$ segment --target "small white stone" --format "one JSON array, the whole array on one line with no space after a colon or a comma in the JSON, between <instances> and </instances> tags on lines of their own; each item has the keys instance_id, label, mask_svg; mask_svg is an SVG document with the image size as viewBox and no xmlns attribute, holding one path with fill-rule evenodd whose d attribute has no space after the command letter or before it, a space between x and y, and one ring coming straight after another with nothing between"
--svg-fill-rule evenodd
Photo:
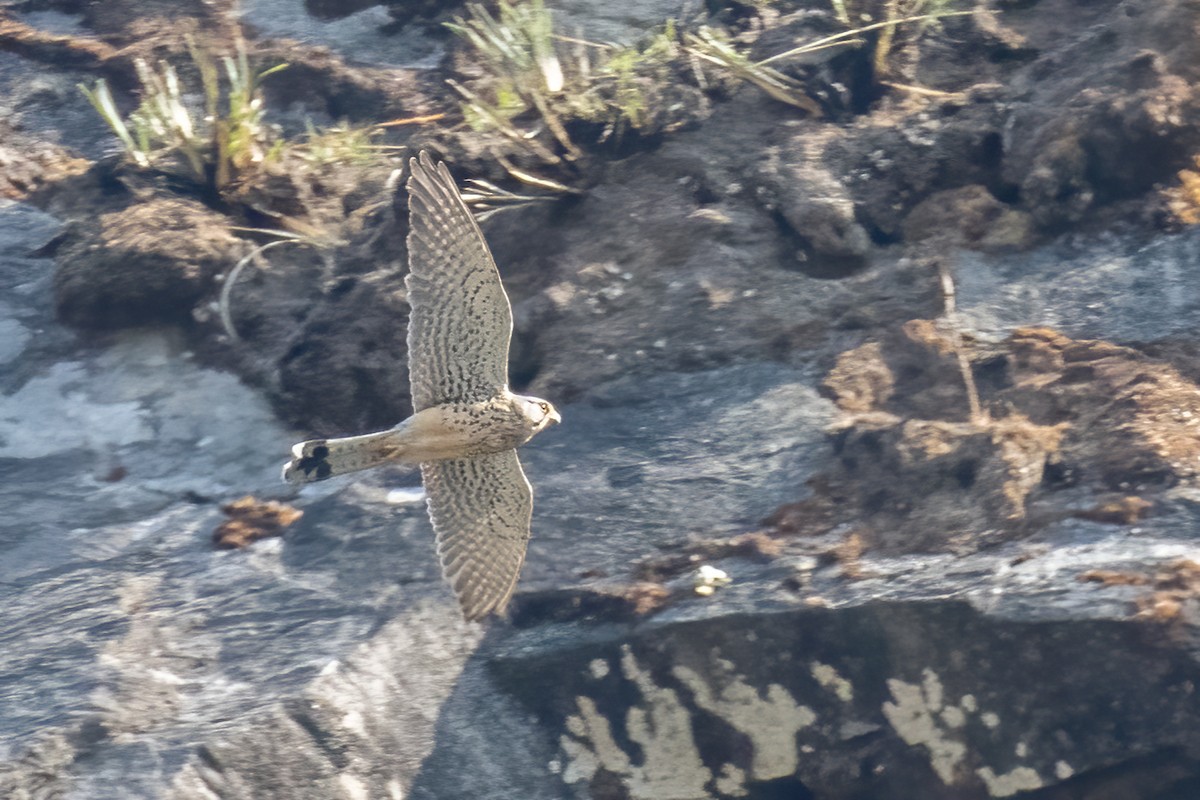
<instances>
[{"instance_id":1,"label":"small white stone","mask_svg":"<svg viewBox=\"0 0 1200 800\"><path fill-rule=\"evenodd\" d=\"M425 499L425 493L423 488L419 487L403 487L389 490L386 496L386 503L393 505L404 505L418 503Z\"/></svg>"},{"instance_id":2,"label":"small white stone","mask_svg":"<svg viewBox=\"0 0 1200 800\"><path fill-rule=\"evenodd\" d=\"M709 565L701 565L697 570L694 577L694 584L696 593L705 596L711 595L717 587L729 584L731 580L727 573Z\"/></svg>"},{"instance_id":3,"label":"small white stone","mask_svg":"<svg viewBox=\"0 0 1200 800\"><path fill-rule=\"evenodd\" d=\"M958 706L948 706L941 711L941 718L946 725L951 728L961 728L965 723L966 718L964 712Z\"/></svg>"}]
</instances>

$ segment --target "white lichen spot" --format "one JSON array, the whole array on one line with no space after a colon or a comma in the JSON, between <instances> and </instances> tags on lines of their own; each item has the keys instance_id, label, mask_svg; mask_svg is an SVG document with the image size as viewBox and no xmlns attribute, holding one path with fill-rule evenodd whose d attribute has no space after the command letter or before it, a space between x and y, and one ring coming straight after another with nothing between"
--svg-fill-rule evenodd
<instances>
[{"instance_id":1,"label":"white lichen spot","mask_svg":"<svg viewBox=\"0 0 1200 800\"><path fill-rule=\"evenodd\" d=\"M745 771L732 764L727 763L722 766L721 773L716 780L716 789L722 796L737 797L744 797L749 793L745 787L746 779Z\"/></svg>"},{"instance_id":2,"label":"white lichen spot","mask_svg":"<svg viewBox=\"0 0 1200 800\"><path fill-rule=\"evenodd\" d=\"M1042 780L1036 771L1027 767L1017 767L1007 773L998 776L990 767L985 767L975 771L985 783L989 795L993 797L1008 797L1022 791L1027 791L1040 788L1044 785Z\"/></svg>"},{"instance_id":3,"label":"white lichen spot","mask_svg":"<svg viewBox=\"0 0 1200 800\"><path fill-rule=\"evenodd\" d=\"M1056 762L1054 769L1056 777L1060 780L1066 780L1074 775L1074 770L1067 762L1060 760Z\"/></svg>"},{"instance_id":4,"label":"white lichen spot","mask_svg":"<svg viewBox=\"0 0 1200 800\"><path fill-rule=\"evenodd\" d=\"M956 729L962 728L966 720L966 716L963 710L957 706L946 706L940 713L941 719L948 727Z\"/></svg>"},{"instance_id":5,"label":"white lichen spot","mask_svg":"<svg viewBox=\"0 0 1200 800\"><path fill-rule=\"evenodd\" d=\"M570 715L566 718L565 725L569 733L576 737L582 738L588 735L587 727L582 717L578 715ZM577 704L582 708L584 701L591 703L590 699L581 696L577 698Z\"/></svg>"},{"instance_id":6,"label":"white lichen spot","mask_svg":"<svg viewBox=\"0 0 1200 800\"><path fill-rule=\"evenodd\" d=\"M894 702L883 703L883 714L896 732L907 744L927 748L932 769L946 785L954 785L967 777L968 764L968 720L975 714L986 728L994 730L1000 726L1000 717L990 710L980 713L977 698L972 694L963 694L957 704L946 703L945 690L938 675L931 669L925 668L919 684L893 679L887 681ZM1020 766L1000 775L991 766L974 769L992 797L1005 797L1044 786L1040 775L1030 767ZM1028 758L1030 748L1024 741L1013 745L1017 759ZM1059 762L1066 770L1060 778L1069 777L1072 771L1064 762ZM978 764L979 757L977 753L971 760Z\"/></svg>"},{"instance_id":7,"label":"white lichen spot","mask_svg":"<svg viewBox=\"0 0 1200 800\"><path fill-rule=\"evenodd\" d=\"M848 703L852 701L854 696L852 684L840 675L833 666L814 661L810 665L811 674L818 684L831 691L843 702Z\"/></svg>"},{"instance_id":8,"label":"white lichen spot","mask_svg":"<svg viewBox=\"0 0 1200 800\"><path fill-rule=\"evenodd\" d=\"M610 759L616 760L625 754L613 745L613 751L608 749L608 741L612 739L606 719L600 718L599 723L594 723L598 729L595 739L589 736L589 724L583 720L586 715L590 722L595 714L595 708L590 698L580 696L576 699L582 715L569 715L566 721L566 726L569 732L580 738L587 737L587 742L582 742L565 735L560 737L560 746L566 756L567 766L563 774L563 782L574 783L589 779L595 774L601 763L601 752L606 753Z\"/></svg>"},{"instance_id":9,"label":"white lichen spot","mask_svg":"<svg viewBox=\"0 0 1200 800\"><path fill-rule=\"evenodd\" d=\"M604 659L597 658L592 660L589 664L589 671L592 677L597 680L602 679L608 675L610 670L609 663Z\"/></svg>"},{"instance_id":10,"label":"white lichen spot","mask_svg":"<svg viewBox=\"0 0 1200 800\"><path fill-rule=\"evenodd\" d=\"M563 773L563 780L567 783L574 783L591 778L600 766L619 774L627 774L631 769L628 756L617 744L612 734L608 719L598 712L593 699L579 695L576 699L580 714L567 716L566 728L575 738L560 736L560 744L567 757L567 766Z\"/></svg>"},{"instance_id":11,"label":"white lichen spot","mask_svg":"<svg viewBox=\"0 0 1200 800\"><path fill-rule=\"evenodd\" d=\"M692 733L690 714L680 702L676 692L656 685L648 671L638 664L629 647L624 646L621 660L621 673L638 688L644 702L628 709L624 722L627 738L640 746L637 764L616 742L608 719L598 711L593 700L585 695L576 698L579 713L566 719L567 733L559 738L566 762L562 774L565 783L576 783L590 779L601 767L620 776L631 798L638 800L663 797L697 797L705 795L705 786L712 778L712 774L703 764Z\"/></svg>"},{"instance_id":12,"label":"white lichen spot","mask_svg":"<svg viewBox=\"0 0 1200 800\"><path fill-rule=\"evenodd\" d=\"M797 767L796 734L816 721L816 715L810 708L797 704L788 691L778 684L772 684L763 692L745 682L740 676L727 674L715 679L716 686L688 667L676 666L672 672L693 694L698 706L724 719L750 739L752 747L751 777L756 780L768 780L792 775Z\"/></svg>"},{"instance_id":13,"label":"white lichen spot","mask_svg":"<svg viewBox=\"0 0 1200 800\"><path fill-rule=\"evenodd\" d=\"M642 765L632 770L626 784L632 798L697 797L706 795L705 785L711 778L711 772L704 765L693 737L690 713L680 702L675 691L657 686L649 674L638 665L629 647L624 646L621 662L623 674L637 686L646 702L646 708L635 706L627 712L626 727L629 739L641 746L643 757Z\"/></svg>"},{"instance_id":14,"label":"white lichen spot","mask_svg":"<svg viewBox=\"0 0 1200 800\"><path fill-rule=\"evenodd\" d=\"M896 732L908 745L925 747L929 754L931 766L942 781L949 786L956 781L958 769L967 752L966 744L949 737L939 724L934 714L941 710L942 692L940 681L932 670L925 669L922 685L911 684L895 679L888 679L888 685L895 702L885 702L882 708L883 714Z\"/></svg>"},{"instance_id":15,"label":"white lichen spot","mask_svg":"<svg viewBox=\"0 0 1200 800\"><path fill-rule=\"evenodd\" d=\"M600 767L599 756L584 743L563 734L558 741L564 756L566 766L562 773L562 780L566 783L571 784L589 780Z\"/></svg>"},{"instance_id":16,"label":"white lichen spot","mask_svg":"<svg viewBox=\"0 0 1200 800\"><path fill-rule=\"evenodd\" d=\"M943 687L937 674L931 668L926 668L923 672L923 686L927 705L931 710L936 711L942 708L943 704Z\"/></svg>"}]
</instances>

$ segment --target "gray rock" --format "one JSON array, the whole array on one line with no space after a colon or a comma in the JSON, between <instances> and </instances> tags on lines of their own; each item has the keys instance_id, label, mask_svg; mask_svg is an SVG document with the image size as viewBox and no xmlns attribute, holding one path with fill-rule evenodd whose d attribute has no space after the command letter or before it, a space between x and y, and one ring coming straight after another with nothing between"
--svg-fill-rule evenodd
<instances>
[{"instance_id":1,"label":"gray rock","mask_svg":"<svg viewBox=\"0 0 1200 800\"><path fill-rule=\"evenodd\" d=\"M647 35L669 18L677 18L682 14L680 4L674 0L654 0L650 2L623 0L616 2L597 3L592 0L552 0L545 4L552 9L554 21L559 30L573 36L579 34L592 41L630 45Z\"/></svg>"},{"instance_id":2,"label":"gray rock","mask_svg":"<svg viewBox=\"0 0 1200 800\"><path fill-rule=\"evenodd\" d=\"M442 581L412 473L387 471L283 496L274 471L296 436L273 420L257 395L227 375L196 366L177 336L157 329L81 340L53 322L49 264L26 256L54 234L54 222L25 208L0 206L0 502L0 797L128 798L793 797L1110 797L1183 800L1198 790L1195 537L1200 496L1189 484L1161 491L1149 519L1116 526L1054 517L1024 539L966 556L866 553L850 572L801 528L776 554L702 555L704 540L748 532L828 465L831 406L815 392L822 370L810 365L908 319L932 317L940 307L933 267L863 243L894 241L974 196L985 220L1018 212L1046 229L1094 214L1171 177L1192 151L1190 69L1195 37L1177 2L1094 4L1017 4L981 38L963 21L929 51L938 70L898 75L903 83L964 92L909 113L892 99L839 128L810 174L796 158L817 123L781 117L754 87L742 87L707 123L613 166L580 202L555 208L534 228L506 220L509 240L539 238L539 262L523 269L497 245L516 304L522 380L563 399L564 424L524 456L538 493L534 540L511 624L464 626ZM1195 233L1151 242L1111 236L1068 239L1017 257L950 251L967 333L1002 339L1014 325L1054 324L1073 336L1150 343L1195 330ZM419 112L387 68L350 76L334 55L308 55L269 90L281 104L368 119ZM390 64L378 10L289 30L301 3L248 5L264 33L326 43L348 58ZM211 549L215 502L250 492L291 501L306 513L285 535L236 552ZM75 78L28 81L28 66L0 59L0 88L27 125L75 132L86 105L60 118L38 115L63 105ZM689 567L666 580L662 608L638 617L631 601L638 560L657 555ZM396 369L329 403L356 406L372 391L379 417L403 401ZM792 235L824 253L866 258L839 281L818 281ZM385 338L398 318L379 304L336 361L361 364L359 342ZM612 23L613 39L668 14L613 5L584 12ZM1144 82L1129 108L1093 89L1097 75ZM733 581L706 598L692 592L691 566L721 568ZM964 31L991 56L969 71L952 40ZM765 146L787 153L787 169L761 168ZM313 314L314 325L355 319L356 309ZM1024 216L1000 247L1027 245ZM1165 53L1162 64L1132 52L1153 45ZM1094 570L1118 586L1079 581ZM86 135L105 137L92 115Z\"/></svg>"},{"instance_id":3,"label":"gray rock","mask_svg":"<svg viewBox=\"0 0 1200 800\"><path fill-rule=\"evenodd\" d=\"M25 374L0 401L0 452L8 514L0 566L0 671L12 701L0 709L0 735L10 759L0 770L7 796L54 790L74 798L207 797L457 796L559 797L562 782L547 768L556 746L514 698L499 689L478 650L481 629L461 623L440 576L424 509L387 487L416 477L400 471L315 488L297 500L306 515L281 539L261 541L245 551L214 551L207 540L220 515L203 498L276 491L277 467L293 437L273 423L261 400L228 376L193 365L168 334L149 330L104 340L93 351L25 349L17 358ZM709 372L611 383L563 410L566 420L544 447L528 449L527 464L539 498L525 587L574 585L580 572L608 575L600 584L620 583L631 560L699 533L742 530L792 495L805 478L832 410L812 389L815 376L761 363ZM48 280L30 295L23 280L46 263L17 260L0 295L6 306L37 310L36 324L70 340L52 320ZM40 215L9 206L32 234L11 248L31 250L54 229ZM479 762L463 773L462 752L474 753Z\"/></svg>"},{"instance_id":4,"label":"gray rock","mask_svg":"<svg viewBox=\"0 0 1200 800\"><path fill-rule=\"evenodd\" d=\"M84 77L54 71L11 53L3 52L0 56L0 111L8 125L92 158L97 158L120 149L120 143L99 119L94 110L79 92L77 85ZM46 20L39 18L28 22L42 25ZM57 22L61 15L55 15L52 19Z\"/></svg>"},{"instance_id":5,"label":"gray rock","mask_svg":"<svg viewBox=\"0 0 1200 800\"><path fill-rule=\"evenodd\" d=\"M1101 543L1095 529L1072 525L1047 537L1073 550L1073 558L1036 559L1010 567L1015 550L966 559L870 561L870 579L850 584L819 570L802 593L786 591L787 566L728 568L735 582L714 601L695 600L642 623L597 625L585 619L532 627L506 639L490 655L499 683L534 712L560 745L556 763L563 781L583 796L608 797L605 787L621 785L631 797L1006 797L1047 786L1110 764L1195 747L1197 704L1189 687L1196 674L1195 660L1158 626L1121 618L1131 593L1074 582L1079 563L1145 558L1190 552L1187 540ZM1166 786L1151 781L1125 797L1153 797ZM1172 755L1173 781L1198 771ZM1194 522L1194 507L1174 520Z\"/></svg>"},{"instance_id":6,"label":"gray rock","mask_svg":"<svg viewBox=\"0 0 1200 800\"><path fill-rule=\"evenodd\" d=\"M820 164L817 145L808 144L804 149L794 153L789 147L787 157L773 149L764 168L766 189L776 197L771 203L792 232L803 241L817 258L829 260L844 259L848 264L824 268L832 273L852 271L852 266L859 266L869 253L872 245L868 232L855 220L854 201L844 184Z\"/></svg>"},{"instance_id":7,"label":"gray rock","mask_svg":"<svg viewBox=\"0 0 1200 800\"><path fill-rule=\"evenodd\" d=\"M247 0L240 4L241 18L264 37L293 39L308 44L328 47L351 63L396 67L434 67L442 55L442 48L415 28L407 28L396 34L389 34L385 29L393 20L382 4L369 4L366 8L355 9L356 13L336 18L321 18L310 14L300 0Z\"/></svg>"},{"instance_id":8,"label":"gray rock","mask_svg":"<svg viewBox=\"0 0 1200 800\"><path fill-rule=\"evenodd\" d=\"M627 792L629 797L836 795L852 784L862 796L985 797L1030 790L1141 758L1156 769L1129 797L1165 796L1169 783L1195 779L1197 768L1178 753L1195 746L1196 708L1185 686L1198 678L1186 631L1130 617L1154 587L1102 587L1076 580L1085 569L1137 570L1192 553L1197 501L1186 488L1173 491L1156 517L1125 531L1074 519L1051 524L1031 539L965 557L922 555L862 558L859 581L795 551L768 562L733 556L711 561L734 579L711 598L691 597L684 575L663 611L641 620L619 605L632 561L706 537L751 531L825 463L831 406L815 393L820 373L765 363L603 382L564 407L564 424L525 454L537 495L535 534L512 626L472 627L460 623L435 561L428 523L413 494L389 492L416 479L401 470L315 487L295 500L306 514L284 537L235 552L213 551L207 540L220 515L203 498L276 491L276 467L294 436L278 427L255 395L227 376L195 366L172 336L153 330L106 338L87 350L53 321L47 263L22 256L54 234L53 222L20 206L7 206L2 307L19 338L0 400L0 466L8 516L0 542L0 674L11 702L0 708L3 794L50 792L81 798L563 797ZM1060 256L1067 244L1019 259L963 253L973 269L959 269L960 304L981 328L1050 321L1095 336L1109 323L1134 338L1164 336L1186 324L1190 307L1183 273L1192 256L1191 236L1143 247L1116 239L1075 245L1076 261ZM1043 290L1043 304L1018 307L998 292L1008 284ZM1121 266L1105 269L1094 253L1107 251ZM1085 299L1108 297L1107 319ZM1118 276L1139 291L1109 292ZM1149 315L1170 302L1178 315Z\"/></svg>"},{"instance_id":9,"label":"gray rock","mask_svg":"<svg viewBox=\"0 0 1200 800\"><path fill-rule=\"evenodd\" d=\"M1149 342L1186 331L1194 331L1200 323L1200 289L1191 276L1192 267L1200 258L1200 234L1193 228L1179 235L1148 239L1102 235L1065 237L1048 246L1023 255L993 255L961 251L950 259L957 286L959 310L970 327L987 338L1004 337L1014 327L1037 325L1052 326L1073 337L1102 338L1117 342Z\"/></svg>"}]
</instances>

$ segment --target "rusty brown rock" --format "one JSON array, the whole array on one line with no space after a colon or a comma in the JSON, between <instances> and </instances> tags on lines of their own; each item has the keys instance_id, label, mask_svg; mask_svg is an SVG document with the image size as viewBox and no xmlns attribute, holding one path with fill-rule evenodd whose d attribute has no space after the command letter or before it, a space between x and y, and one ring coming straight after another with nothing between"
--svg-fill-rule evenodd
<instances>
[{"instance_id":1,"label":"rusty brown rock","mask_svg":"<svg viewBox=\"0 0 1200 800\"><path fill-rule=\"evenodd\" d=\"M863 522L862 538L868 549L965 551L1027 534L1054 520L1072 517L1109 524L1130 525L1144 518L1154 506L1153 494L1174 485L1196 480L1200 463L1200 388L1171 365L1126 347L1099 340L1076 340L1048 328L1017 329L1007 342L984 351L965 346L982 397L983 415L971 418L953 336L942 323L913 319L898 332L840 354L822 386L847 417L833 434L838 467L810 483L815 493L809 499L780 508L767 522L782 533L822 534L843 524ZM1089 506L1059 491L1076 487L1092 493Z\"/></svg>"},{"instance_id":2,"label":"rusty brown rock","mask_svg":"<svg viewBox=\"0 0 1200 800\"><path fill-rule=\"evenodd\" d=\"M229 518L218 526L213 534L214 545L221 549L240 549L259 539L282 535L283 531L302 517L303 512L288 505L275 501L263 501L248 495L223 506L222 510Z\"/></svg>"}]
</instances>

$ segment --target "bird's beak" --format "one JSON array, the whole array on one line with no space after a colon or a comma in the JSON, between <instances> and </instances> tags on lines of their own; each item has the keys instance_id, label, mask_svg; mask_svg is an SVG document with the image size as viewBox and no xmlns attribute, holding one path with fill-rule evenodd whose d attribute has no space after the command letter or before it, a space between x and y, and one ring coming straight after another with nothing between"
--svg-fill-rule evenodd
<instances>
[{"instance_id":1,"label":"bird's beak","mask_svg":"<svg viewBox=\"0 0 1200 800\"><path fill-rule=\"evenodd\" d=\"M552 410L548 417L550 424L557 424L561 422L561 417L557 410Z\"/></svg>"}]
</instances>

